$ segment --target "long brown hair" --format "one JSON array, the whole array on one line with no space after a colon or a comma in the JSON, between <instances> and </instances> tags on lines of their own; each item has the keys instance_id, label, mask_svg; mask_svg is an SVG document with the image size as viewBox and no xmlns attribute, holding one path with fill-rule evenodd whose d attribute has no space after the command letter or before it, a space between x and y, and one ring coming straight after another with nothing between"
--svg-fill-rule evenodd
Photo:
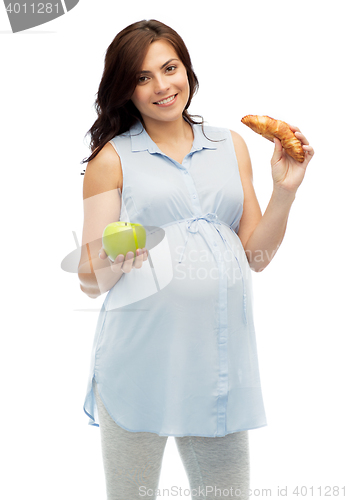
<instances>
[{"instance_id":1,"label":"long brown hair","mask_svg":"<svg viewBox=\"0 0 349 500\"><path fill-rule=\"evenodd\" d=\"M203 124L203 120L196 122L191 115L187 111L193 96L197 92L199 85L198 80L193 70L189 53L185 44L176 31L161 22L152 19L139 21L130 25L118 33L106 51L104 70L95 101L95 107L98 117L90 129L85 135L91 134L90 148L93 152L89 157L84 159L81 163L87 162L93 159L110 139L127 131L138 119L144 125L141 115L130 99L136 87L144 58L151 43L158 40L166 40L171 43L186 69L190 88L189 98L182 116L192 124L198 123Z\"/></svg>"}]
</instances>

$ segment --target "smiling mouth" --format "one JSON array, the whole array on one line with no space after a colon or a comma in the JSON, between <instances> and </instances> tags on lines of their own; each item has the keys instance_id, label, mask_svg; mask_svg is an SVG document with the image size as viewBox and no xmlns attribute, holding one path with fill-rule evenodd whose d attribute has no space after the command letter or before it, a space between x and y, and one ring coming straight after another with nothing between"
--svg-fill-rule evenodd
<instances>
[{"instance_id":1,"label":"smiling mouth","mask_svg":"<svg viewBox=\"0 0 349 500\"><path fill-rule=\"evenodd\" d=\"M178 94L175 94L171 96L160 101L154 102L154 104L159 105L168 103L172 101Z\"/></svg>"}]
</instances>

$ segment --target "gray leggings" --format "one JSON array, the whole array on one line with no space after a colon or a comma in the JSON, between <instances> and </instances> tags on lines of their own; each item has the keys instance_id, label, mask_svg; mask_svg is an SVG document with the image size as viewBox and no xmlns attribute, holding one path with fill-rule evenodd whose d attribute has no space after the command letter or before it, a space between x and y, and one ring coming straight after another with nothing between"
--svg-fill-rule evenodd
<instances>
[{"instance_id":1,"label":"gray leggings","mask_svg":"<svg viewBox=\"0 0 349 500\"><path fill-rule=\"evenodd\" d=\"M174 485L168 490L160 490L158 498L156 494L158 487L163 456L168 436L160 436L154 433L146 432L130 432L117 425L108 414L99 395L95 381L93 379L93 388L97 403L100 427L102 453L106 482L107 500L134 500L139 499L154 500L165 496L169 498L179 496L180 492L180 485ZM201 499L209 500L219 498L230 498L245 500L249 499L249 455L248 430L229 434L223 437L205 437L193 436L175 437L175 441L189 481L192 500ZM190 498L187 491L186 498Z\"/></svg>"}]
</instances>

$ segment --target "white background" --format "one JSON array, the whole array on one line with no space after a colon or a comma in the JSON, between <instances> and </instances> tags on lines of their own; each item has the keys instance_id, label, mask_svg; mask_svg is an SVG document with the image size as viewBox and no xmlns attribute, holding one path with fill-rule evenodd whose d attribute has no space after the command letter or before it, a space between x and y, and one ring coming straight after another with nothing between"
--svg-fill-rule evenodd
<instances>
[{"instance_id":1,"label":"white background","mask_svg":"<svg viewBox=\"0 0 349 500\"><path fill-rule=\"evenodd\" d=\"M285 238L271 265L260 274L253 274L256 331L261 375L268 427L250 431L251 487L261 499L263 488L270 488L277 499L277 487L288 488L288 499L296 486L307 486L302 498L320 498L318 487L332 486L348 487L348 294L347 290L348 164L348 16L347 1L261 0L200 2L196 1L159 2L154 0L125 2L82 0L71 12L49 23L12 35L4 7L0 7L1 91L1 157L2 277L1 416L1 453L4 459L0 495L5 500L32 498L39 500L105 499L105 491L99 428L90 426L82 408L86 390L91 351L98 312L106 295L91 300L80 291L77 275L62 271L60 261L75 248L73 230L81 241L83 216L81 160L89 155L88 136L84 136L96 118L93 104L103 69L105 51L117 33L133 21L155 18L171 26L184 38L201 86L190 107L191 113L201 114L209 125L224 126L240 133L248 145L253 166L255 190L263 213L272 190L270 162L274 146L239 122L245 114L266 114L298 126L316 151L292 206ZM190 487L171 436L165 451L160 488Z\"/></svg>"}]
</instances>

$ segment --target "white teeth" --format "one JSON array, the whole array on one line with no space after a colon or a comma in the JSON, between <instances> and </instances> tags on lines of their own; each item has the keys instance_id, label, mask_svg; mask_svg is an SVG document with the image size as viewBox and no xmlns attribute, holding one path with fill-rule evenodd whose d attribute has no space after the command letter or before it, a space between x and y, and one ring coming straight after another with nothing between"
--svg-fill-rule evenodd
<instances>
[{"instance_id":1,"label":"white teeth","mask_svg":"<svg viewBox=\"0 0 349 500\"><path fill-rule=\"evenodd\" d=\"M156 104L164 104L169 102L173 100L176 96L175 95L168 98L161 101L156 102Z\"/></svg>"}]
</instances>

